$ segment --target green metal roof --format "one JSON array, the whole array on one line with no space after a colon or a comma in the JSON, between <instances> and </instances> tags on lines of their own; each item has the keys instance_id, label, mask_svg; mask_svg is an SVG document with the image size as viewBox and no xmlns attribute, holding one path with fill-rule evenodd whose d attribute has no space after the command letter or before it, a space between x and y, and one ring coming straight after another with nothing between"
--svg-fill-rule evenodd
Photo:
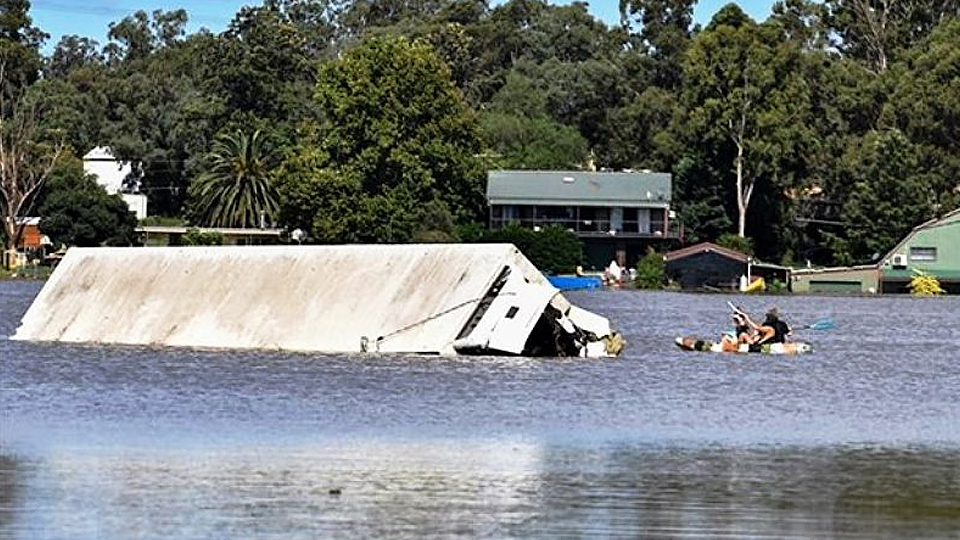
<instances>
[{"instance_id":1,"label":"green metal roof","mask_svg":"<svg viewBox=\"0 0 960 540\"><path fill-rule=\"evenodd\" d=\"M490 204L606 206L667 208L671 200L672 179L670 173L632 172L537 171L497 170L488 172L487 197Z\"/></svg>"}]
</instances>

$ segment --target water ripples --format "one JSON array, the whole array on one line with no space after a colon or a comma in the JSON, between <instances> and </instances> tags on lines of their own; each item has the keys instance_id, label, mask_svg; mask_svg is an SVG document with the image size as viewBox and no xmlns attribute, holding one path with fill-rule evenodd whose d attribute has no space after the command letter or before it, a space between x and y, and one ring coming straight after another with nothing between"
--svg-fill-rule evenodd
<instances>
[{"instance_id":1,"label":"water ripples","mask_svg":"<svg viewBox=\"0 0 960 540\"><path fill-rule=\"evenodd\" d=\"M725 356L681 352L671 345L676 335L717 336L727 322L726 296L626 291L572 293L577 304L610 317L629 341L624 357L615 360L332 356L270 352L96 346L0 341L0 538L319 538L560 538L956 538L960 527L960 331L960 298L741 297L734 300L756 314L773 301L794 325L833 316L835 329L797 332L816 349L805 357ZM34 283L0 283L0 333L9 336L38 288Z\"/></svg>"}]
</instances>

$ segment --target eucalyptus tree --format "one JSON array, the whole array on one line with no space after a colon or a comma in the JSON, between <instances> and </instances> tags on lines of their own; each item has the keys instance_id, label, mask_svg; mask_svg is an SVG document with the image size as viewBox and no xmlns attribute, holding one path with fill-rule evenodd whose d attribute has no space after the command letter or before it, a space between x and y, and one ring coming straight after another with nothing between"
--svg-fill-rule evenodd
<instances>
[{"instance_id":1,"label":"eucalyptus tree","mask_svg":"<svg viewBox=\"0 0 960 540\"><path fill-rule=\"evenodd\" d=\"M107 110L99 144L109 146L117 158L132 165L140 182L140 189L148 196L151 213L164 216L182 215L189 179L199 173L202 158L209 149L215 134L223 129L231 113L223 97L212 92L206 86L206 70L215 49L216 37L202 32L188 36L177 44L158 48L145 57L109 67L99 84L107 102Z\"/></svg>"},{"instance_id":2,"label":"eucalyptus tree","mask_svg":"<svg viewBox=\"0 0 960 540\"><path fill-rule=\"evenodd\" d=\"M730 182L735 203L738 235L745 237L750 206L758 185L772 192L781 190L783 163L795 149L792 142L801 139L795 131L804 128L808 90L799 77L799 48L779 41L777 33L753 21L732 3L721 10L704 31L697 35L685 56L683 101L688 112L686 129L692 144L714 146L699 158L728 160L729 173L724 173L720 163L716 164L723 176L716 181Z\"/></svg>"},{"instance_id":3,"label":"eucalyptus tree","mask_svg":"<svg viewBox=\"0 0 960 540\"><path fill-rule=\"evenodd\" d=\"M834 26L841 39L840 46L843 52L861 60L878 74L884 72L897 55L923 39L933 28L947 19L960 17L960 3L955 0L827 0Z\"/></svg>"},{"instance_id":4,"label":"eucalyptus tree","mask_svg":"<svg viewBox=\"0 0 960 540\"><path fill-rule=\"evenodd\" d=\"M675 123L682 123L683 111L677 95L673 92L656 86L648 86L621 106L608 109L601 129L600 142L593 148L598 162L609 169L649 169L659 171L672 171L676 164L676 157L682 154L682 142L678 137Z\"/></svg>"},{"instance_id":5,"label":"eucalyptus tree","mask_svg":"<svg viewBox=\"0 0 960 540\"><path fill-rule=\"evenodd\" d=\"M950 19L943 22L925 39L903 54L905 62L891 66L889 79L892 90L881 116L882 123L900 129L916 147L924 167L930 171L939 210L945 212L956 208L960 202L960 20Z\"/></svg>"},{"instance_id":6,"label":"eucalyptus tree","mask_svg":"<svg viewBox=\"0 0 960 540\"><path fill-rule=\"evenodd\" d=\"M129 62L143 59L159 48L174 46L184 39L188 15L184 9L170 11L156 10L149 14L141 9L117 22L110 23L108 34L109 42L103 51L112 63Z\"/></svg>"},{"instance_id":7,"label":"eucalyptus tree","mask_svg":"<svg viewBox=\"0 0 960 540\"><path fill-rule=\"evenodd\" d=\"M505 113L489 112L481 116L481 129L482 137L487 148L487 163L490 168L538 170L553 170L576 169L585 167L589 159L589 154L586 142L575 128L558 123L544 116L532 117Z\"/></svg>"},{"instance_id":8,"label":"eucalyptus tree","mask_svg":"<svg viewBox=\"0 0 960 540\"><path fill-rule=\"evenodd\" d=\"M622 24L633 32L634 38L633 43L637 51L642 52L645 61L650 64L651 82L660 87L670 89L678 88L681 82L683 53L689 45L695 28L693 24L693 10L696 0L620 0L619 5Z\"/></svg>"},{"instance_id":9,"label":"eucalyptus tree","mask_svg":"<svg viewBox=\"0 0 960 540\"><path fill-rule=\"evenodd\" d=\"M832 244L837 262L872 262L888 251L914 227L934 216L936 200L931 175L924 169L918 149L901 131L894 129L869 132L861 141L851 144L844 156L846 174L851 187L842 211L845 227L842 235L832 235Z\"/></svg>"},{"instance_id":10,"label":"eucalyptus tree","mask_svg":"<svg viewBox=\"0 0 960 540\"><path fill-rule=\"evenodd\" d=\"M218 135L208 156L209 168L194 180L189 189L191 212L195 223L206 226L223 227L259 227L275 221L279 208L278 195L272 179L273 170L276 165L276 157L269 143L259 130L250 134L239 132Z\"/></svg>"},{"instance_id":11,"label":"eucalyptus tree","mask_svg":"<svg viewBox=\"0 0 960 540\"><path fill-rule=\"evenodd\" d=\"M38 79L42 65L42 59L40 55L40 47L49 36L34 25L29 13L31 3L26 0L0 0L0 55L5 65L6 88L8 92L14 92L27 86Z\"/></svg>"},{"instance_id":12,"label":"eucalyptus tree","mask_svg":"<svg viewBox=\"0 0 960 540\"><path fill-rule=\"evenodd\" d=\"M548 112L547 96L545 90L539 87L537 82L513 69L507 73L505 83L481 113L481 135L484 143L488 166L492 168L533 169L567 169L584 167L589 157L587 142L575 127L562 124L553 119Z\"/></svg>"},{"instance_id":13,"label":"eucalyptus tree","mask_svg":"<svg viewBox=\"0 0 960 540\"><path fill-rule=\"evenodd\" d=\"M305 15L299 12L290 13L284 5L274 1L257 7L243 7L230 23L226 31L210 43L211 56L204 70L205 90L223 99L232 116L240 116L242 123L249 123L248 117L270 120L272 124L294 124L309 114L312 89L315 83L315 66L322 38L310 35L305 28L306 22L291 17Z\"/></svg>"},{"instance_id":14,"label":"eucalyptus tree","mask_svg":"<svg viewBox=\"0 0 960 540\"><path fill-rule=\"evenodd\" d=\"M41 125L45 111L29 92L16 93L11 88L11 79L7 77L5 58L0 54L0 220L2 224L6 252L14 252L22 237L25 223L22 219L31 215L37 197L56 166L65 149L64 134L59 130L44 130ZM5 256L3 264L10 264Z\"/></svg>"},{"instance_id":15,"label":"eucalyptus tree","mask_svg":"<svg viewBox=\"0 0 960 540\"><path fill-rule=\"evenodd\" d=\"M48 61L45 70L47 78L65 77L76 70L90 66L100 66L103 62L103 56L99 49L99 43L91 38L74 35L65 35L60 39Z\"/></svg>"}]
</instances>

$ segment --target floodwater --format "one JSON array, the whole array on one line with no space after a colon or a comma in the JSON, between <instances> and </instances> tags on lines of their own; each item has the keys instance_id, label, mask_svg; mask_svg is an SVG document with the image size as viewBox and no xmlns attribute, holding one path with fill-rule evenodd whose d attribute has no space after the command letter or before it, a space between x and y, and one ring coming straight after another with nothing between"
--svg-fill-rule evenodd
<instances>
[{"instance_id":1,"label":"floodwater","mask_svg":"<svg viewBox=\"0 0 960 540\"><path fill-rule=\"evenodd\" d=\"M594 291L568 294L575 303L609 317L629 340L624 356L613 360L337 356L28 343L0 339L0 538L114 539L317 538L794 538L960 538L960 297L930 299L825 297L742 297L734 300L757 314L774 302L795 326L833 316L834 329L797 332L816 349L806 357L727 356L677 351L671 341L678 334L718 335L727 319L726 296L632 291ZM4 281L0 285L0 336L11 335L40 285Z\"/></svg>"}]
</instances>

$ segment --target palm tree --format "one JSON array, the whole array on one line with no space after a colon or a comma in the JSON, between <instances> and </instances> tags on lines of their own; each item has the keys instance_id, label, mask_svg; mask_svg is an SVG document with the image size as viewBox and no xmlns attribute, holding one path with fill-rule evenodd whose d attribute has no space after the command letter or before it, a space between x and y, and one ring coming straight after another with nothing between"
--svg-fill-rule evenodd
<instances>
[{"instance_id":1,"label":"palm tree","mask_svg":"<svg viewBox=\"0 0 960 540\"><path fill-rule=\"evenodd\" d=\"M190 195L193 213L201 225L217 227L258 227L273 220L279 209L278 195L270 180L274 162L272 150L259 129L249 136L239 130L232 134L225 134L218 136L208 157L211 166L194 181L190 188Z\"/></svg>"}]
</instances>

